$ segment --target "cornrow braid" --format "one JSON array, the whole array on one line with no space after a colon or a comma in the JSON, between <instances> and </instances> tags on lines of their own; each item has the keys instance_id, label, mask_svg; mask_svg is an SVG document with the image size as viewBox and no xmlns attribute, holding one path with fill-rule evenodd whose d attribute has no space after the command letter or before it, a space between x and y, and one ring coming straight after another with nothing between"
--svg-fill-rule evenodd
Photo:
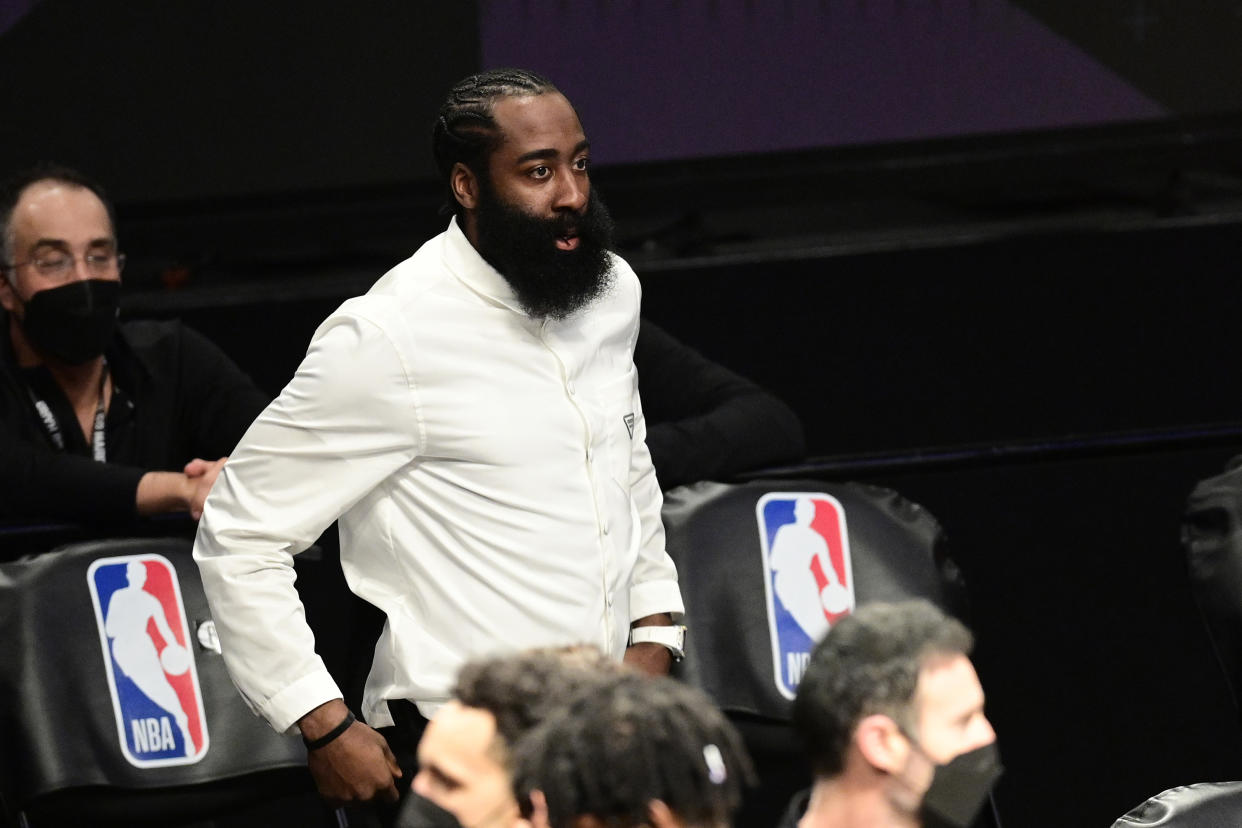
<instances>
[{"instance_id":1,"label":"cornrow braid","mask_svg":"<svg viewBox=\"0 0 1242 828\"><path fill-rule=\"evenodd\" d=\"M500 143L501 134L493 116L493 108L497 99L512 96L538 95L560 91L547 79L526 69L503 68L478 73L465 78L452 88L440 109L432 131L432 148L439 173L447 188L453 167L462 162L479 176L487 176L486 160ZM447 205L457 212L461 211L449 189Z\"/></svg>"},{"instance_id":2,"label":"cornrow braid","mask_svg":"<svg viewBox=\"0 0 1242 828\"><path fill-rule=\"evenodd\" d=\"M754 782L753 768L736 731L703 693L674 680L631 674L618 676L581 694L519 741L513 753L515 794L529 817L531 791L540 790L546 798L550 828L570 828L578 817L590 815L609 828L626 828L649 824L649 804L658 798L687 825L726 824L741 800L742 785Z\"/></svg>"}]
</instances>

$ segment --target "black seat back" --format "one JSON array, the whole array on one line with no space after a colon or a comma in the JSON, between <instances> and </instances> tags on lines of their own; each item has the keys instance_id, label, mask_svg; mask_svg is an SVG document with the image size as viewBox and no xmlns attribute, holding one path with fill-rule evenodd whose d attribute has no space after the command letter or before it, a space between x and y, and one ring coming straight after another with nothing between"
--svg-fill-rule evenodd
<instances>
[{"instance_id":1,"label":"black seat back","mask_svg":"<svg viewBox=\"0 0 1242 828\"><path fill-rule=\"evenodd\" d=\"M224 666L188 539L127 539L77 543L34 558L0 565L0 690L1 754L9 811L23 811L33 826L77 819L79 824L164 822L199 818L263 797L310 790L304 749L298 737L276 734L250 710L235 689Z\"/></svg>"},{"instance_id":2,"label":"black seat back","mask_svg":"<svg viewBox=\"0 0 1242 828\"><path fill-rule=\"evenodd\" d=\"M1136 826L1166 826L1170 828L1219 828L1242 825L1242 782L1199 783L1168 789L1140 804L1113 823L1113 828L1132 828Z\"/></svg>"},{"instance_id":3,"label":"black seat back","mask_svg":"<svg viewBox=\"0 0 1242 828\"><path fill-rule=\"evenodd\" d=\"M814 643L806 628L821 632L856 605L923 597L954 613L964 592L952 562L944 555L942 529L931 514L891 490L851 483L758 480L739 484L705 482L675 489L666 495L663 514L669 552L677 564L688 629L685 659L674 667L675 673L711 696L741 732L760 774L759 787L748 795L736 824L773 824L793 794L810 783L808 767L789 722L789 710L801 670ZM838 586L828 590L830 610L819 605L822 589L832 579ZM783 602L798 606L797 617Z\"/></svg>"}]
</instances>

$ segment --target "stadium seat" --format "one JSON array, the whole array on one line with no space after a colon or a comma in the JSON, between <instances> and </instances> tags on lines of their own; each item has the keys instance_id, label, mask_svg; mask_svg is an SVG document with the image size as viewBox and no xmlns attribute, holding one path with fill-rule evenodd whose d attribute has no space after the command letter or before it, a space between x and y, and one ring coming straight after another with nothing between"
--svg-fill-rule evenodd
<instances>
[{"instance_id":1,"label":"stadium seat","mask_svg":"<svg viewBox=\"0 0 1242 828\"><path fill-rule=\"evenodd\" d=\"M791 796L810 782L806 763L789 723L789 707L811 647L831 622L866 602L926 598L960 616L965 592L955 566L944 553L941 527L931 514L891 490L858 484L795 480L757 480L738 484L703 482L675 489L666 495L663 514L669 552L677 564L689 629L684 660L675 666L676 675L706 691L739 728L757 765L761 785L746 801L738 825L779 815Z\"/></svg>"},{"instance_id":2,"label":"stadium seat","mask_svg":"<svg viewBox=\"0 0 1242 828\"><path fill-rule=\"evenodd\" d=\"M12 822L38 828L55 825L177 825L211 818L219 825L244 825L247 808L279 807L300 824L336 824L314 793L299 737L277 734L253 714L233 686L225 668L188 539L143 539L79 542L39 556L0 565L0 681L0 788L4 796L2 813Z\"/></svg>"},{"instance_id":3,"label":"stadium seat","mask_svg":"<svg viewBox=\"0 0 1242 828\"><path fill-rule=\"evenodd\" d=\"M1199 783L1168 789L1144 801L1114 822L1112 828L1132 828L1136 826L1166 826L1170 828L1219 828L1242 825L1242 782Z\"/></svg>"}]
</instances>

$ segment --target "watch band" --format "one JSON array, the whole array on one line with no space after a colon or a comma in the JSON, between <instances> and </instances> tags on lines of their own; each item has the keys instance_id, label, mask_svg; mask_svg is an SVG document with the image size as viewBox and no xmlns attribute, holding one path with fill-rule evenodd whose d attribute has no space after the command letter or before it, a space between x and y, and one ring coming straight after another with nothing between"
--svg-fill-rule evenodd
<instances>
[{"instance_id":1,"label":"watch band","mask_svg":"<svg viewBox=\"0 0 1242 828\"><path fill-rule=\"evenodd\" d=\"M683 625L673 625L671 626L643 626L631 628L629 640L630 645L641 643L655 643L667 648L676 660L684 659L684 642L687 628Z\"/></svg>"}]
</instances>

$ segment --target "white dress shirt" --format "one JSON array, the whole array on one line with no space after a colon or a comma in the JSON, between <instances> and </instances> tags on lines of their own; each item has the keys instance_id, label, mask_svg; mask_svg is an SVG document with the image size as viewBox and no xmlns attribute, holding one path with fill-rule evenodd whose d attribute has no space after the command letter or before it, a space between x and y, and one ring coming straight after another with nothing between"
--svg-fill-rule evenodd
<instances>
[{"instance_id":1,"label":"white dress shirt","mask_svg":"<svg viewBox=\"0 0 1242 828\"><path fill-rule=\"evenodd\" d=\"M226 660L235 682L252 707L279 731L341 693L318 657L295 590L292 555L305 549L338 517L342 564L350 589L388 615L364 694L363 714L374 727L392 724L384 699L410 699L428 716L447 699L459 666L470 658L528 647L589 642L620 659L632 621L653 613L683 611L674 565L664 549L660 493L647 449L632 354L638 332L639 282L627 263L614 256L615 283L605 296L563 321L533 319L522 312L507 281L480 257L455 222L380 279L366 295L347 301L319 327L293 380L249 428L212 489L194 548Z\"/></svg>"}]
</instances>

